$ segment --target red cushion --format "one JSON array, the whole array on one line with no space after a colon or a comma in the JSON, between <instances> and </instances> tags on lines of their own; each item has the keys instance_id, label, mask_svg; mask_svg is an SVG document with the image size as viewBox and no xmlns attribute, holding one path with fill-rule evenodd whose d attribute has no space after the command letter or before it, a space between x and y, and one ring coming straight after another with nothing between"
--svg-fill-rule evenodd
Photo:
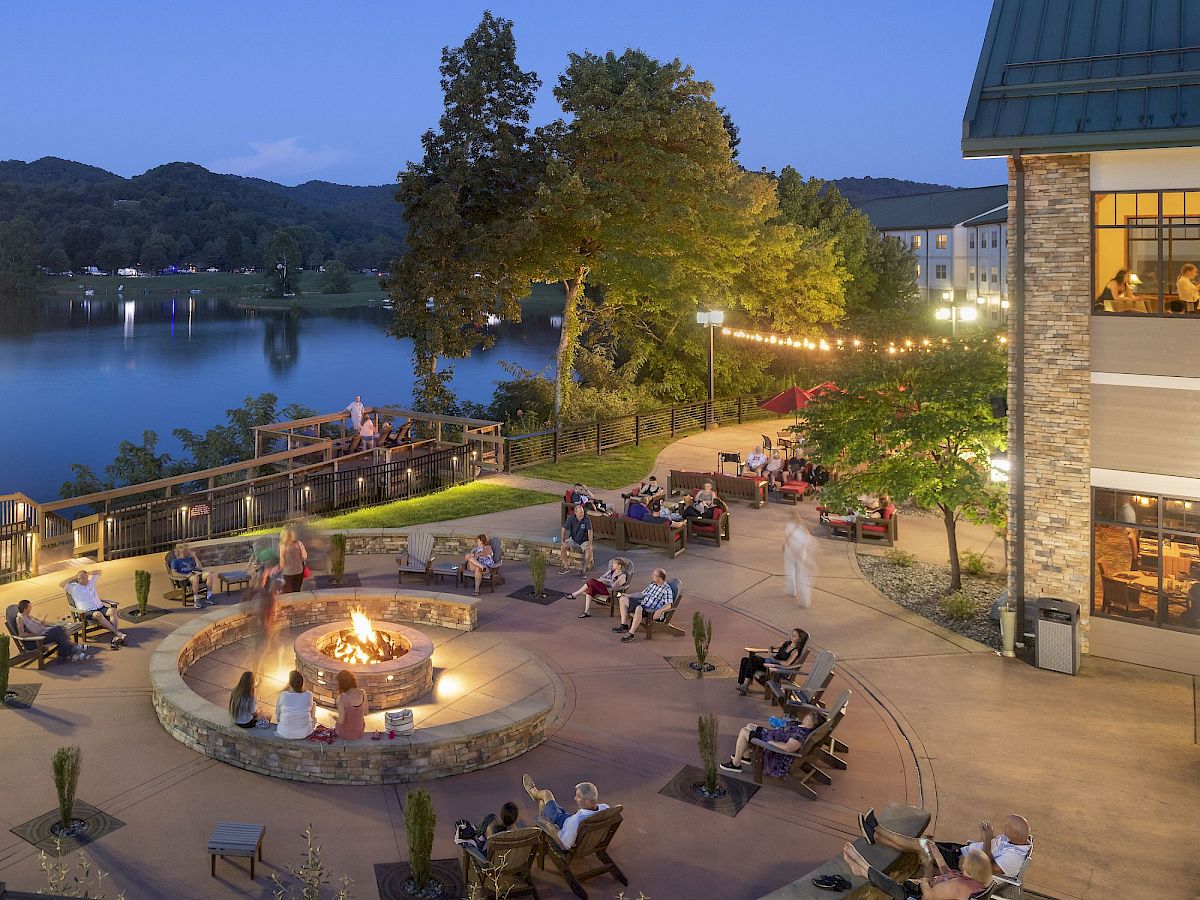
<instances>
[{"instance_id":1,"label":"red cushion","mask_svg":"<svg viewBox=\"0 0 1200 900\"><path fill-rule=\"evenodd\" d=\"M894 505L888 504L881 512L881 518L884 520L890 520L896 509Z\"/></svg>"},{"instance_id":2,"label":"red cushion","mask_svg":"<svg viewBox=\"0 0 1200 900\"><path fill-rule=\"evenodd\" d=\"M573 489L569 489L564 492L564 502L570 503L572 499Z\"/></svg>"},{"instance_id":3,"label":"red cushion","mask_svg":"<svg viewBox=\"0 0 1200 900\"><path fill-rule=\"evenodd\" d=\"M884 534L888 533L888 528L885 526L866 524L862 524L861 527L862 531L866 532Z\"/></svg>"},{"instance_id":4,"label":"red cushion","mask_svg":"<svg viewBox=\"0 0 1200 900\"><path fill-rule=\"evenodd\" d=\"M806 482L789 482L781 485L778 489L782 492L803 494L808 492L809 486Z\"/></svg>"}]
</instances>

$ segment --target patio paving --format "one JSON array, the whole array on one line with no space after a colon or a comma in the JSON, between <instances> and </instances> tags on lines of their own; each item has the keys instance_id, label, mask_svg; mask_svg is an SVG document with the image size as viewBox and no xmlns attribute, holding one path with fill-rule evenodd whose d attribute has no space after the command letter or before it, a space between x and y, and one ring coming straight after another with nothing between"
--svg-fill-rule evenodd
<instances>
[{"instance_id":1,"label":"patio paving","mask_svg":"<svg viewBox=\"0 0 1200 900\"><path fill-rule=\"evenodd\" d=\"M770 784L757 792L735 822L657 793L684 765L696 763L696 716L711 711L720 715L724 753L740 725L766 715L762 701L737 697L729 679L684 680L663 657L690 653L691 639L666 636L620 645L604 612L583 621L569 599L544 607L484 592L478 634L530 648L560 675L566 692L546 743L513 763L419 785L431 793L439 819L434 857L453 857L452 820L478 817L509 799L520 801L522 771L566 797L577 780L594 780L604 800L625 805L625 821L612 852L630 879L629 897L643 891L652 898L753 898L786 884L834 853L854 831L854 811L894 799L930 808L939 836L973 838L978 821L1018 810L1030 818L1039 844L1027 884L1064 899L1124 896L1197 897L1200 885L1177 829L1200 803L1193 678L1090 658L1077 679L1010 661L901 609L877 593L858 571L853 544L818 539L812 608L801 611L783 591L780 529L792 514L814 524L813 503L753 509L734 503L734 540L723 548L691 547L674 562L653 551L632 550L640 578L658 564L685 582L684 618L697 608L713 619L713 655L735 664L744 645L764 645L797 624L838 655L841 673L831 689L856 691L840 736L850 744L849 767L811 803ZM86 664L14 671L13 682L42 685L33 710L0 712L0 749L11 772L0 817L0 879L21 890L42 886L35 850L7 829L55 807L48 759L59 745L79 743L86 753L78 797L127 824L87 849L129 897L269 897L268 882L229 862L210 879L203 842L217 819L266 823L265 870L299 863L303 826L312 821L331 871L353 877L356 897L376 897L373 864L405 859L403 801L407 786L338 787L273 780L214 762L175 742L158 724L150 706L146 662L158 640L195 613L174 607L167 616L128 628L130 645ZM661 480L671 467L712 468L718 449L750 450L763 428L757 424L689 436L665 449L656 468ZM559 511L551 504L455 521L451 527L553 535ZM44 618L63 612L58 574L0 588L0 606L28 596ZM945 557L941 521L905 517L899 545L926 560ZM132 572L140 566L154 572L153 602L164 588L157 557L105 564L105 594L124 603L132 599ZM395 586L394 570L387 556L354 556L346 566L368 586ZM964 545L1001 553L989 529L966 528ZM572 896L560 879L538 874L539 891L547 898ZM615 897L620 885L605 877L586 884L592 897ZM571 590L579 580L552 574L547 586ZM525 583L518 567L510 567L509 585ZM600 543L600 564L615 551Z\"/></svg>"}]
</instances>

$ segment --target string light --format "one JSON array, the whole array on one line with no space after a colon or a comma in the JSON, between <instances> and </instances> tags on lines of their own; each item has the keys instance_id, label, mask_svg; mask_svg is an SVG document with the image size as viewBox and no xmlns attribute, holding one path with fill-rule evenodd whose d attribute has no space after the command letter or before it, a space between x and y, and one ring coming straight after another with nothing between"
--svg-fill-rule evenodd
<instances>
[{"instance_id":1,"label":"string light","mask_svg":"<svg viewBox=\"0 0 1200 900\"><path fill-rule=\"evenodd\" d=\"M887 353L891 355L907 353L931 352L937 347L945 348L953 346L964 349L991 344L1007 345L1008 341L1005 335L957 339L952 342L950 338L904 338L869 340L860 338L812 339L727 327L721 330L722 337L770 346L826 352L849 351Z\"/></svg>"}]
</instances>

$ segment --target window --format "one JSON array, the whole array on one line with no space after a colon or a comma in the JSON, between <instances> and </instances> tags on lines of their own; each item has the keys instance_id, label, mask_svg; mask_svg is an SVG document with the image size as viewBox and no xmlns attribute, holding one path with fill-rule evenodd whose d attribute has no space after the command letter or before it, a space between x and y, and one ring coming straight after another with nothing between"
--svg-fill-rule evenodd
<instances>
[{"instance_id":1,"label":"window","mask_svg":"<svg viewBox=\"0 0 1200 900\"><path fill-rule=\"evenodd\" d=\"M998 247L998 230L993 230L991 233L991 247L994 249Z\"/></svg>"},{"instance_id":2,"label":"window","mask_svg":"<svg viewBox=\"0 0 1200 900\"><path fill-rule=\"evenodd\" d=\"M1093 492L1093 573L1092 612L1096 615L1160 626L1200 630L1200 500L1164 497L1095 488Z\"/></svg>"},{"instance_id":3,"label":"window","mask_svg":"<svg viewBox=\"0 0 1200 900\"><path fill-rule=\"evenodd\" d=\"M998 268L993 266L991 269L991 283L994 285L998 283Z\"/></svg>"},{"instance_id":4,"label":"window","mask_svg":"<svg viewBox=\"0 0 1200 900\"><path fill-rule=\"evenodd\" d=\"M987 280L987 274L985 270L981 268L979 274L979 280L980 284L986 284Z\"/></svg>"},{"instance_id":5,"label":"window","mask_svg":"<svg viewBox=\"0 0 1200 900\"><path fill-rule=\"evenodd\" d=\"M976 268L972 265L969 269L968 280L973 283L974 283L976 276Z\"/></svg>"},{"instance_id":6,"label":"window","mask_svg":"<svg viewBox=\"0 0 1200 900\"><path fill-rule=\"evenodd\" d=\"M943 280L947 278L947 266L944 264L937 264L935 267L935 278Z\"/></svg>"},{"instance_id":7,"label":"window","mask_svg":"<svg viewBox=\"0 0 1200 900\"><path fill-rule=\"evenodd\" d=\"M1173 315L1197 311L1194 289L1183 280L1195 281L1195 270L1183 271L1185 265L1200 263L1200 191L1137 192L1093 193L1092 198L1093 236L1093 311L1098 312Z\"/></svg>"},{"instance_id":8,"label":"window","mask_svg":"<svg viewBox=\"0 0 1200 900\"><path fill-rule=\"evenodd\" d=\"M922 244L922 236L918 234L919 235L913 235L911 239L911 246L913 249L917 249L921 248Z\"/></svg>"},{"instance_id":9,"label":"window","mask_svg":"<svg viewBox=\"0 0 1200 900\"><path fill-rule=\"evenodd\" d=\"M947 249L948 245L948 234L941 233L936 235L935 243L936 249L943 250Z\"/></svg>"},{"instance_id":10,"label":"window","mask_svg":"<svg viewBox=\"0 0 1200 900\"><path fill-rule=\"evenodd\" d=\"M976 245L976 238L975 233L973 230L969 235L969 249L974 249Z\"/></svg>"}]
</instances>

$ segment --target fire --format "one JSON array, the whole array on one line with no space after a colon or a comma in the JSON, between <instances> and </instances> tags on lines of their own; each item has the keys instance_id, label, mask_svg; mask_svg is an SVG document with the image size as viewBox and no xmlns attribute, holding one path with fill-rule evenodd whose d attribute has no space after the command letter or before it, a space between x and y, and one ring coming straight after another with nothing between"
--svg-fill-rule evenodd
<instances>
[{"instance_id":1,"label":"fire","mask_svg":"<svg viewBox=\"0 0 1200 900\"><path fill-rule=\"evenodd\" d=\"M322 652L339 661L352 664L375 663L391 660L398 654L395 642L387 634L376 632L369 617L361 609L351 610L351 628L340 633L333 644Z\"/></svg>"}]
</instances>

